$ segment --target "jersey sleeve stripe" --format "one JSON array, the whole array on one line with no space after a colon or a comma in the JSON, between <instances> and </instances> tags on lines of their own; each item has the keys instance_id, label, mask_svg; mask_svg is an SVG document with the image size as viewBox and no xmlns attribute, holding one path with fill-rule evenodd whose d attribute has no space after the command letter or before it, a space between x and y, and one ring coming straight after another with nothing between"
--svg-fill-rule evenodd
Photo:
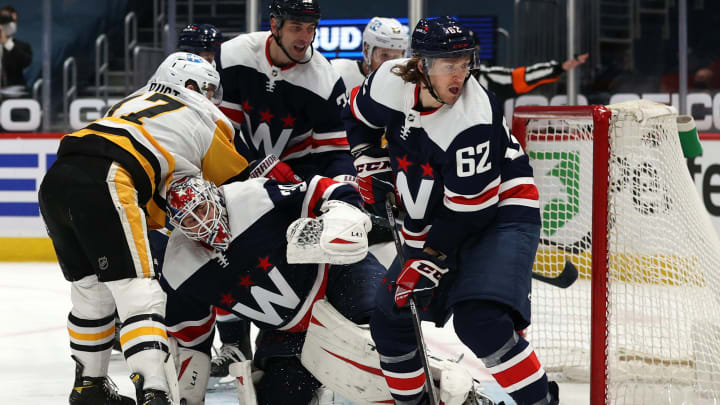
<instances>
[{"instance_id":1,"label":"jersey sleeve stripe","mask_svg":"<svg viewBox=\"0 0 720 405\"><path fill-rule=\"evenodd\" d=\"M559 76L554 77L540 80L538 80L532 83L527 83L530 81L533 81L526 78L526 67L521 67L514 69L512 74L513 78L513 87L517 94L521 94L529 92L539 86L543 84L555 82L559 79ZM536 78L544 72L535 72L528 76Z\"/></svg>"},{"instance_id":2,"label":"jersey sleeve stripe","mask_svg":"<svg viewBox=\"0 0 720 405\"><path fill-rule=\"evenodd\" d=\"M350 101L350 109L354 117L365 125L373 129L380 129L380 127L374 125L369 122L358 109L356 103L356 99L361 86L358 86L352 90Z\"/></svg>"},{"instance_id":3,"label":"jersey sleeve stripe","mask_svg":"<svg viewBox=\"0 0 720 405\"><path fill-rule=\"evenodd\" d=\"M502 182L499 187L499 191L502 199L502 194L506 193L509 190L521 185L532 185L534 188L534 181L532 177L518 177ZM536 193L537 195L537 190Z\"/></svg>"},{"instance_id":4,"label":"jersey sleeve stripe","mask_svg":"<svg viewBox=\"0 0 720 405\"><path fill-rule=\"evenodd\" d=\"M319 140L312 138L307 138L307 139L289 148L281 155L280 159L283 160L298 158L313 153L320 153L332 151L349 150L349 144L346 138L332 138Z\"/></svg>"},{"instance_id":5,"label":"jersey sleeve stripe","mask_svg":"<svg viewBox=\"0 0 720 405\"><path fill-rule=\"evenodd\" d=\"M324 297L327 286L329 265L325 264L319 264L317 276L315 281L304 303L292 320L282 327L277 329L291 332L301 332L307 330L311 317L313 304Z\"/></svg>"},{"instance_id":6,"label":"jersey sleeve stripe","mask_svg":"<svg viewBox=\"0 0 720 405\"><path fill-rule=\"evenodd\" d=\"M215 322L215 316L214 311L210 311L211 313L206 317L200 320L187 321L167 327L169 334L177 339L181 346L189 347L197 345L207 339L212 332Z\"/></svg>"},{"instance_id":7,"label":"jersey sleeve stripe","mask_svg":"<svg viewBox=\"0 0 720 405\"><path fill-rule=\"evenodd\" d=\"M219 108L231 121L234 125L239 126L243 123L244 119L244 114L241 107L239 105L230 103L222 102Z\"/></svg>"},{"instance_id":8,"label":"jersey sleeve stripe","mask_svg":"<svg viewBox=\"0 0 720 405\"><path fill-rule=\"evenodd\" d=\"M308 189L305 195L302 207L302 216L312 218L316 217L315 212L316 206L323 199L327 199L337 187L342 186L343 184L326 177L318 176L314 176L308 185Z\"/></svg>"},{"instance_id":9,"label":"jersey sleeve stripe","mask_svg":"<svg viewBox=\"0 0 720 405\"><path fill-rule=\"evenodd\" d=\"M495 181L491 182L481 193L473 195L462 195L452 192L445 188L445 192L444 205L451 210L459 212L467 212L480 211L497 203L499 199L498 193L499 187L499 176Z\"/></svg>"},{"instance_id":10,"label":"jersey sleeve stripe","mask_svg":"<svg viewBox=\"0 0 720 405\"><path fill-rule=\"evenodd\" d=\"M429 232L432 226L428 225L420 232L414 232L407 230L404 224L401 228L401 235L404 243L410 247L415 248L423 248Z\"/></svg>"},{"instance_id":11,"label":"jersey sleeve stripe","mask_svg":"<svg viewBox=\"0 0 720 405\"><path fill-rule=\"evenodd\" d=\"M347 144L346 133L345 131L334 131L332 132L319 133L315 132L312 136L315 141L320 141L334 139L341 139L345 140L346 145Z\"/></svg>"}]
</instances>

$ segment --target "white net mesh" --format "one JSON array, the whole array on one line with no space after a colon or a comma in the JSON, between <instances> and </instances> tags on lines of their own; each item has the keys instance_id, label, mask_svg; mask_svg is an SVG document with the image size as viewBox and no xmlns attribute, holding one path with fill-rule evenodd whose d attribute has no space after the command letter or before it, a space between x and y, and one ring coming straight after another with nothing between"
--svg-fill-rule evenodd
<instances>
[{"instance_id":1,"label":"white net mesh","mask_svg":"<svg viewBox=\"0 0 720 405\"><path fill-rule=\"evenodd\" d=\"M720 243L688 172L681 150L675 120L677 114L669 107L646 102L631 102L611 106L609 176L610 187L606 196L608 203L608 324L606 328L609 338L607 375L610 400L614 404L720 404L720 312L716 307L720 302ZM533 323L527 335L534 346L543 365L554 379L589 382L590 348L591 262L593 135L593 119L559 115L529 121L526 132L526 151L530 157L539 191L543 228L534 271L553 277L558 275L566 258L574 263L580 274L578 281L568 289L559 289L537 281L533 281Z\"/></svg>"}]
</instances>

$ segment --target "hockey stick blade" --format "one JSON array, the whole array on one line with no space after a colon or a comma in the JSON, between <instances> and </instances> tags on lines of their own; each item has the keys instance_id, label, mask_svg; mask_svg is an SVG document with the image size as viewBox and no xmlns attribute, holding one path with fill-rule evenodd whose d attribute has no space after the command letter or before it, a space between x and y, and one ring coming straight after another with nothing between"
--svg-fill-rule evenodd
<instances>
[{"instance_id":1,"label":"hockey stick blade","mask_svg":"<svg viewBox=\"0 0 720 405\"><path fill-rule=\"evenodd\" d=\"M531 277L537 280L554 286L560 288L568 288L577 280L578 276L578 271L574 264L568 259L566 259L564 267L562 271L558 276L554 277L543 276L543 275L533 272Z\"/></svg>"}]
</instances>

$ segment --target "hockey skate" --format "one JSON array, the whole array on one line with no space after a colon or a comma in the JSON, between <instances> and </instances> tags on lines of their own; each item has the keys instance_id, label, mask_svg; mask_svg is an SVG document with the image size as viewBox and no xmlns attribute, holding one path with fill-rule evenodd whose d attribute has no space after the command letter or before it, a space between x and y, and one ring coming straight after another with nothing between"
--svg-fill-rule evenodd
<instances>
[{"instance_id":1,"label":"hockey skate","mask_svg":"<svg viewBox=\"0 0 720 405\"><path fill-rule=\"evenodd\" d=\"M131 398L118 394L116 385L107 377L94 377L82 376L82 372L84 367L75 356L71 356L76 363L74 387L69 397L69 405L93 405L97 404L112 405L134 405L135 401Z\"/></svg>"},{"instance_id":2,"label":"hockey skate","mask_svg":"<svg viewBox=\"0 0 720 405\"><path fill-rule=\"evenodd\" d=\"M554 381L549 381L548 386L549 392L551 396L551 400L549 405L559 405L559 388L558 384Z\"/></svg>"},{"instance_id":3,"label":"hockey skate","mask_svg":"<svg viewBox=\"0 0 720 405\"><path fill-rule=\"evenodd\" d=\"M142 375L138 373L133 373L130 377L136 389L137 405L173 405L167 392L161 390L151 389L143 389L144 385L144 379Z\"/></svg>"},{"instance_id":4,"label":"hockey skate","mask_svg":"<svg viewBox=\"0 0 720 405\"><path fill-rule=\"evenodd\" d=\"M239 344L223 343L218 352L217 356L212 358L211 365L210 378L208 382L208 391L228 389L235 389L233 377L229 375L229 366L231 363L244 361L246 358Z\"/></svg>"}]
</instances>

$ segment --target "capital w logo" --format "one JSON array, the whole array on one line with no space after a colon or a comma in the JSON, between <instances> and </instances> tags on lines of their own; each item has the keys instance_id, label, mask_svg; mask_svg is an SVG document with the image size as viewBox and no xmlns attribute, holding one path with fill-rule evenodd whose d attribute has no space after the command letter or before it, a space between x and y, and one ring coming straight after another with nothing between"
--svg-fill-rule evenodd
<instances>
[{"instance_id":1,"label":"capital w logo","mask_svg":"<svg viewBox=\"0 0 720 405\"><path fill-rule=\"evenodd\" d=\"M238 302L233 306L233 310L248 317L270 325L280 325L283 320L276 310L273 304L290 309L294 308L301 302L300 299L290 286L276 267L275 267L267 274L279 292L279 294L265 289L256 285L250 288L250 293L257 303L260 310L256 310Z\"/></svg>"},{"instance_id":2,"label":"capital w logo","mask_svg":"<svg viewBox=\"0 0 720 405\"><path fill-rule=\"evenodd\" d=\"M251 140L255 149L262 152L266 155L272 154L276 156L280 157L285 149L293 129L289 128L284 129L281 131L276 143L273 143L271 129L267 122L261 122L251 136ZM253 127L249 114L245 113L245 118L249 124L249 128Z\"/></svg>"}]
</instances>

